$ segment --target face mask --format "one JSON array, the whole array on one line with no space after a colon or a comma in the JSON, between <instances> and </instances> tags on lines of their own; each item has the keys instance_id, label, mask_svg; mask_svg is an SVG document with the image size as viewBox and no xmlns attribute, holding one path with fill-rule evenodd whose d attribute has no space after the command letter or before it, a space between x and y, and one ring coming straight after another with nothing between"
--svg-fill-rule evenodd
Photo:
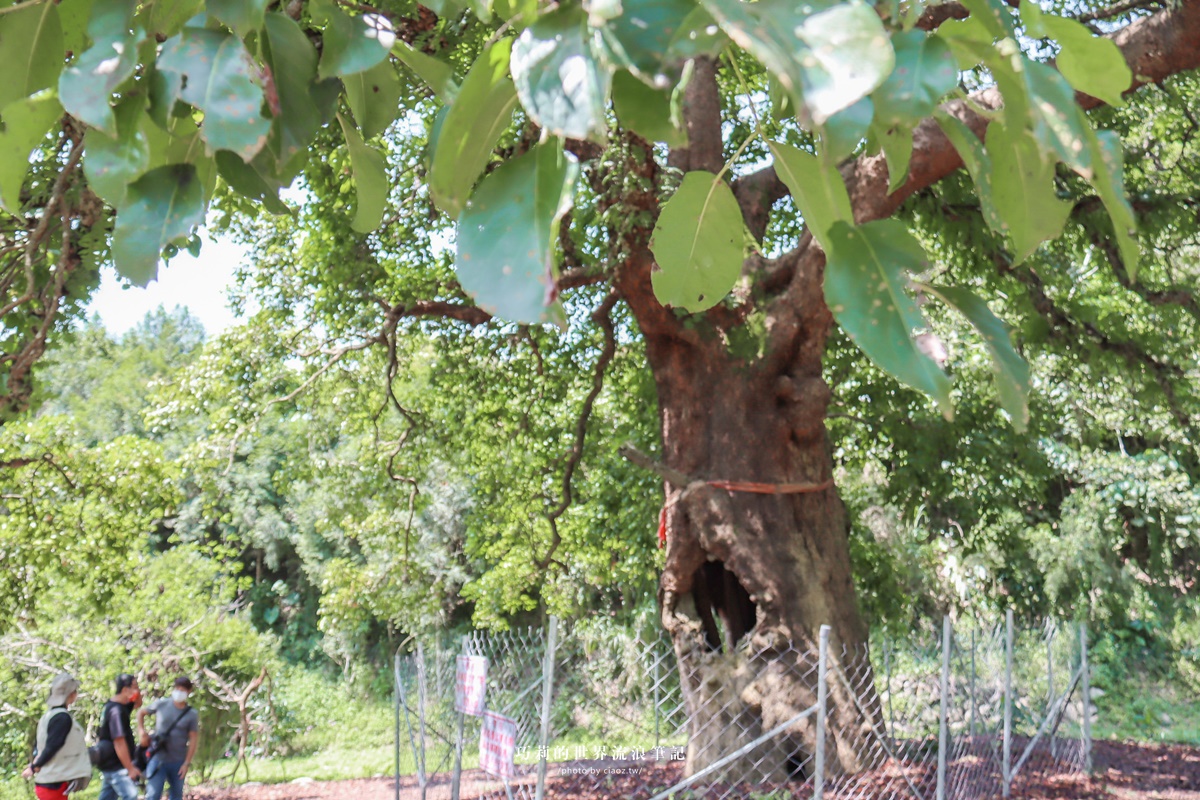
<instances>
[{"instance_id":1,"label":"face mask","mask_svg":"<svg viewBox=\"0 0 1200 800\"><path fill-rule=\"evenodd\" d=\"M176 688L172 693L171 697L174 702L178 703L182 703L186 702L189 696L188 692Z\"/></svg>"},{"instance_id":2,"label":"face mask","mask_svg":"<svg viewBox=\"0 0 1200 800\"><path fill-rule=\"evenodd\" d=\"M130 697L130 703L135 705L140 702L141 698L140 691L135 690Z\"/></svg>"}]
</instances>

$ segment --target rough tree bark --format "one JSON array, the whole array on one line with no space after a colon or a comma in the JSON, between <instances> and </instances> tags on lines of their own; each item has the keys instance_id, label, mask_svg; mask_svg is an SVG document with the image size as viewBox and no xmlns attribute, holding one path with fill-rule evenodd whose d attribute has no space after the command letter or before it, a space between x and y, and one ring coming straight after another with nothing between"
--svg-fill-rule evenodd
<instances>
[{"instance_id":1,"label":"rough tree bark","mask_svg":"<svg viewBox=\"0 0 1200 800\"><path fill-rule=\"evenodd\" d=\"M615 281L641 328L658 391L665 470L676 476L665 485L666 563L660 585L661 620L675 643L683 684L694 713L688 771L694 772L814 703L816 678L788 643L815 660L819 626L833 627L835 662L843 651L864 653L868 631L857 607L849 560L847 515L832 481L833 463L824 419L831 392L822 377L822 355L833 321L823 299L824 254L809 236L776 262L752 257L743 268L756 287L752 296L766 319L766 352L747 361L732 355L725 334L745 318L720 307L687 324L655 300L650 275L655 268L645 229L625 243L630 254ZM889 195L883 156L863 157L842 167L859 223L891 216L906 198L957 169L962 163L935 123L928 121L916 131L909 181ZM1193 0L1139 21L1114 34L1141 85L1200 65L1200 2ZM671 153L672 167L718 173L722 164L721 117L714 64L700 62L689 86L685 112L690 148ZM831 773L863 769L865 734L872 723L836 681L831 681L828 763ZM748 228L761 238L772 204L787 192L770 167L733 183ZM736 767L761 780L774 780L811 769L759 752ZM727 491L707 484L711 479L815 485L816 491L776 494ZM809 754L816 737L810 720L787 732L792 745ZM958 100L946 106L982 137L987 121ZM794 671L763 668L782 652L800 666ZM1001 101L995 92L984 92L973 99L993 108ZM1079 97L1085 108L1098 104L1092 97Z\"/></svg>"}]
</instances>

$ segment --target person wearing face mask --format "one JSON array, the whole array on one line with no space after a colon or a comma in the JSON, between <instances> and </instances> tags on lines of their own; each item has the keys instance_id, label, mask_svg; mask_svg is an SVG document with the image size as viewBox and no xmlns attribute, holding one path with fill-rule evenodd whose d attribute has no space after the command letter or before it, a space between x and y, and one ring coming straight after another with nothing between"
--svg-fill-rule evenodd
<instances>
[{"instance_id":1,"label":"person wearing face mask","mask_svg":"<svg viewBox=\"0 0 1200 800\"><path fill-rule=\"evenodd\" d=\"M171 696L160 700L139 712L137 719L139 737L143 746L149 747L149 762L147 768L147 787L146 800L160 800L165 785L169 785L169 800L182 800L184 783L198 745L198 711L187 704L193 688L192 681L182 676L175 680ZM145 717L154 713L155 719L153 739L145 729Z\"/></svg>"},{"instance_id":2,"label":"person wearing face mask","mask_svg":"<svg viewBox=\"0 0 1200 800\"><path fill-rule=\"evenodd\" d=\"M68 709L76 701L79 684L70 674L63 672L52 680L49 698L50 709L39 721L36 737L36 757L21 775L27 780L33 777L35 793L38 800L65 800L70 793L84 789L90 782L92 767L88 754L83 728L75 721Z\"/></svg>"},{"instance_id":3,"label":"person wearing face mask","mask_svg":"<svg viewBox=\"0 0 1200 800\"><path fill-rule=\"evenodd\" d=\"M135 781L141 777L141 772L133 762L135 740L131 729L131 716L134 709L140 707L141 697L136 677L130 674L120 674L116 680L116 693L103 707L98 737L99 759L97 765L101 772L101 788L98 800L138 800L138 790Z\"/></svg>"}]
</instances>

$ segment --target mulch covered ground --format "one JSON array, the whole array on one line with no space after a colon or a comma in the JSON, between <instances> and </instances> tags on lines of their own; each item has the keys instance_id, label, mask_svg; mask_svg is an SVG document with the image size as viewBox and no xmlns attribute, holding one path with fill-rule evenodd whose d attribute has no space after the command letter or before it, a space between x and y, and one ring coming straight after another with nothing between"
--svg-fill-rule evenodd
<instances>
[{"instance_id":1,"label":"mulch covered ground","mask_svg":"<svg viewBox=\"0 0 1200 800\"><path fill-rule=\"evenodd\" d=\"M1156 745L1109 742L1095 743L1095 775L1089 780L1077 775L1018 776L1012 796L1029 800L1200 800L1200 748L1177 745ZM552 766L546 794L547 800L604 800L648 797L646 786L668 786L676 780L682 766L677 762L648 763L640 766L641 772L635 775L607 772L598 777L582 762L580 774L564 774L563 765ZM378 778L324 783L301 780L288 784L230 787L205 786L190 791L187 800L394 800L395 788L393 779ZM911 793L899 789L908 783L899 770L891 769L861 777L856 797L914 797ZM504 798L503 786L477 770L463 774L461 797L466 800L483 796ZM752 789L761 794L775 787L801 798L810 794L806 786L740 787L732 795L748 796ZM447 776L426 788L426 800L447 800L451 794ZM400 800L419 800L421 794L414 777L402 780ZM927 774L909 772L907 776L926 797L933 797ZM532 795L514 786L514 797ZM828 799L837 800L838 792L826 792ZM862 780L877 788L865 792Z\"/></svg>"}]
</instances>

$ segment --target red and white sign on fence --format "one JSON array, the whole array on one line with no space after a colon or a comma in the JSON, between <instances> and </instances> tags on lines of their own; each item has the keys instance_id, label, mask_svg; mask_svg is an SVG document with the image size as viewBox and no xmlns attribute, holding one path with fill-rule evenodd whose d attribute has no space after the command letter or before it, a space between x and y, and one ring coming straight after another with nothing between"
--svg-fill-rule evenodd
<instances>
[{"instance_id":1,"label":"red and white sign on fence","mask_svg":"<svg viewBox=\"0 0 1200 800\"><path fill-rule=\"evenodd\" d=\"M515 776L514 762L517 722L513 719L494 712L486 712L483 716L480 749L480 766L485 772L504 779L509 779Z\"/></svg>"},{"instance_id":2,"label":"red and white sign on fence","mask_svg":"<svg viewBox=\"0 0 1200 800\"><path fill-rule=\"evenodd\" d=\"M487 657L459 655L457 659L455 698L455 709L462 713L478 716L484 715L486 707L486 685L488 662Z\"/></svg>"}]
</instances>

